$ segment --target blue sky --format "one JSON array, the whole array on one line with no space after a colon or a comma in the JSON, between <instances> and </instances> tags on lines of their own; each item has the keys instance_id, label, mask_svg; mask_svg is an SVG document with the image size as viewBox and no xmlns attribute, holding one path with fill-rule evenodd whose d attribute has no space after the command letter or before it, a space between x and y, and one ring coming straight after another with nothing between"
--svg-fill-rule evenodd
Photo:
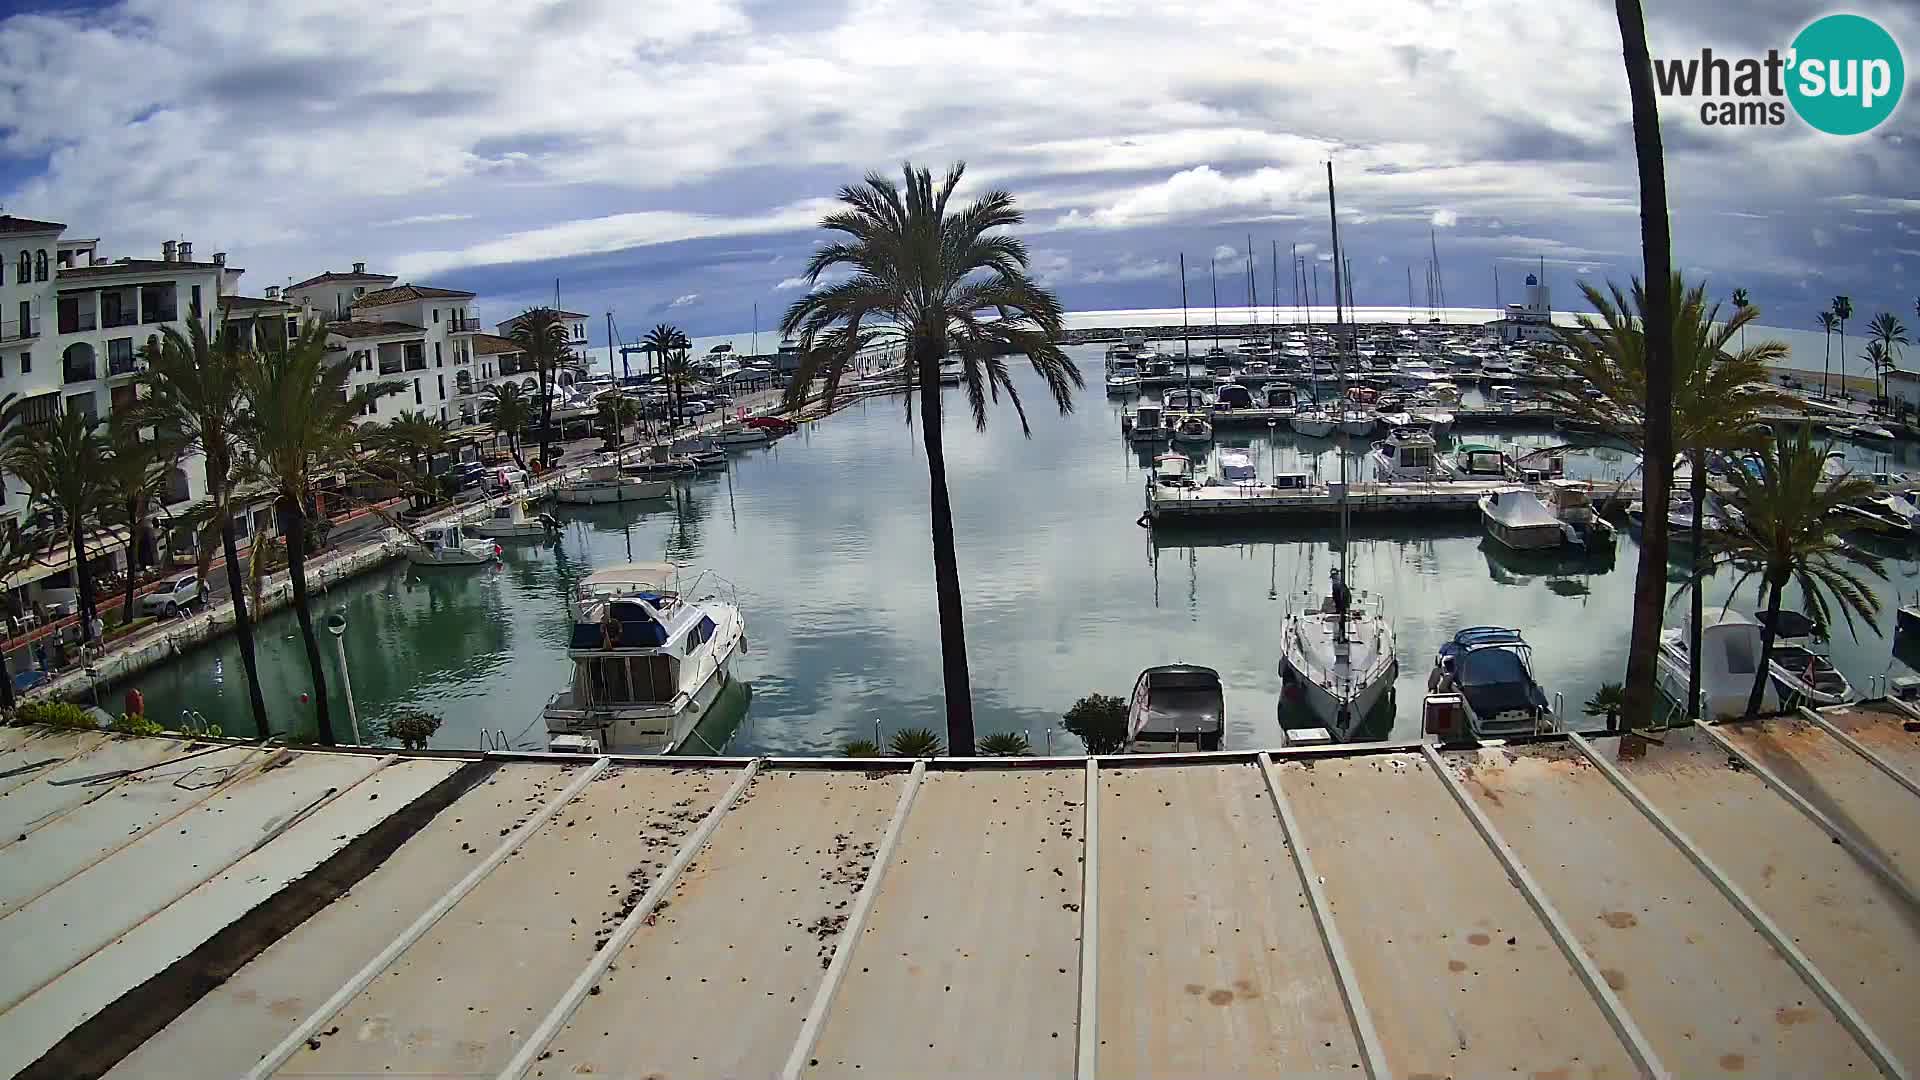
<instances>
[{"instance_id":1,"label":"blue sky","mask_svg":"<svg viewBox=\"0 0 1920 1080\"><path fill-rule=\"evenodd\" d=\"M1540 258L1563 304L1576 280L1622 279L1639 268L1636 182L1613 4L1592 0L1352 0L1312 16L1267 0L1160 6L1102 0L699 0L672 4L563 0L480 8L452 2L258 3L244 19L225 6L133 1L102 6L0 6L0 207L65 222L113 255L148 254L169 238L231 253L249 292L358 261L407 279L475 290L490 322L553 296L594 315L612 309L627 338L664 319L700 335L747 329L756 303L764 327L799 293L796 281L833 192L869 171L966 159L972 187L1005 186L1021 198L1036 269L1075 310L1178 304L1177 256L1186 254L1195 302L1207 302L1206 261L1220 256L1222 301L1244 297L1240 266L1251 234L1264 298L1270 245L1328 251L1322 160L1339 167L1343 234L1362 303L1404 303L1409 268L1421 303L1430 230L1436 235L1451 304L1491 305L1497 268L1507 301ZM1872 134L1839 140L1800 125L1726 130L1700 125L1696 106L1666 102L1665 131L1678 263L1723 291L1744 285L1772 323L1801 326L1835 293L1851 293L1857 311L1897 310L1913 324L1920 275L1920 107L1909 101ZM1649 3L1655 55L1750 54L1785 45L1818 8L1764 0L1736 5ZM1920 42L1920 14L1886 1L1859 8L1906 42Z\"/></svg>"}]
</instances>

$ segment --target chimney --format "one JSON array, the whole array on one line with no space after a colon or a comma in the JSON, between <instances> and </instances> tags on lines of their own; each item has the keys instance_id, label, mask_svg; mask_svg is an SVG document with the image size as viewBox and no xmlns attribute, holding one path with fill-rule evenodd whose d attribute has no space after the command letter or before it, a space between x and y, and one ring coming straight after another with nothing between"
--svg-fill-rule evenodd
<instances>
[{"instance_id":1,"label":"chimney","mask_svg":"<svg viewBox=\"0 0 1920 1080\"><path fill-rule=\"evenodd\" d=\"M164 242L162 248L162 261L168 263L172 263L176 261L176 241L169 240Z\"/></svg>"},{"instance_id":2,"label":"chimney","mask_svg":"<svg viewBox=\"0 0 1920 1080\"><path fill-rule=\"evenodd\" d=\"M365 274L365 262L357 261L352 264L353 268L353 273L357 275L361 275Z\"/></svg>"},{"instance_id":3,"label":"chimney","mask_svg":"<svg viewBox=\"0 0 1920 1080\"><path fill-rule=\"evenodd\" d=\"M268 286L265 291L265 298L269 300L279 300L279 286Z\"/></svg>"},{"instance_id":4,"label":"chimney","mask_svg":"<svg viewBox=\"0 0 1920 1080\"><path fill-rule=\"evenodd\" d=\"M213 265L220 267L225 267L226 263L226 252L215 252L212 256Z\"/></svg>"},{"instance_id":5,"label":"chimney","mask_svg":"<svg viewBox=\"0 0 1920 1080\"><path fill-rule=\"evenodd\" d=\"M192 246L191 242L185 241L180 241L178 248L178 255L179 261L184 263L192 261Z\"/></svg>"}]
</instances>

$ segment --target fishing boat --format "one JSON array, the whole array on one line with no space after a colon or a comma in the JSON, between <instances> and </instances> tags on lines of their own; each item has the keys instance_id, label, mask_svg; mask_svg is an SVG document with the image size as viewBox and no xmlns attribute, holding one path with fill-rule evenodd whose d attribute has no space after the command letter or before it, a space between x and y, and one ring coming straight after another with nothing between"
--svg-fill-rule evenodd
<instances>
[{"instance_id":1,"label":"fishing boat","mask_svg":"<svg viewBox=\"0 0 1920 1080\"><path fill-rule=\"evenodd\" d=\"M493 540L468 536L458 524L423 528L405 549L405 557L409 563L419 566L450 566L479 565L494 561L502 551Z\"/></svg>"},{"instance_id":2,"label":"fishing boat","mask_svg":"<svg viewBox=\"0 0 1920 1080\"><path fill-rule=\"evenodd\" d=\"M1141 404L1135 409L1128 427L1128 436L1131 441L1137 443L1156 443L1168 440L1172 434L1172 429L1165 423L1161 406Z\"/></svg>"},{"instance_id":3,"label":"fishing boat","mask_svg":"<svg viewBox=\"0 0 1920 1080\"><path fill-rule=\"evenodd\" d=\"M1570 525L1560 520L1533 491L1519 486L1493 491L1481 496L1478 503L1487 533L1504 546L1517 551L1537 550L1560 547L1569 544L1584 544L1584 538Z\"/></svg>"},{"instance_id":4,"label":"fishing boat","mask_svg":"<svg viewBox=\"0 0 1920 1080\"><path fill-rule=\"evenodd\" d=\"M1209 420L1198 414L1183 414L1173 418L1173 441L1194 444L1210 443L1213 438L1213 427Z\"/></svg>"},{"instance_id":5,"label":"fishing boat","mask_svg":"<svg viewBox=\"0 0 1920 1080\"><path fill-rule=\"evenodd\" d=\"M493 540L516 539L543 539L558 535L560 522L552 515L537 509L534 503L528 500L511 500L504 505L495 508L489 519L474 527L473 531L479 535Z\"/></svg>"},{"instance_id":6,"label":"fishing boat","mask_svg":"<svg viewBox=\"0 0 1920 1080\"><path fill-rule=\"evenodd\" d=\"M1221 483L1227 486L1258 484L1257 470L1252 455L1242 450L1223 450L1218 456L1218 465Z\"/></svg>"},{"instance_id":7,"label":"fishing boat","mask_svg":"<svg viewBox=\"0 0 1920 1080\"><path fill-rule=\"evenodd\" d=\"M1546 479L1534 489L1553 516L1576 531L1588 545L1613 540L1616 531L1613 525L1598 513L1594 504L1591 482L1562 478Z\"/></svg>"},{"instance_id":8,"label":"fishing boat","mask_svg":"<svg viewBox=\"0 0 1920 1080\"><path fill-rule=\"evenodd\" d=\"M1173 664L1147 668L1138 677L1128 708L1128 733L1124 751L1130 754L1171 753L1222 749L1224 729L1224 693L1220 677L1214 669L1195 665Z\"/></svg>"},{"instance_id":9,"label":"fishing boat","mask_svg":"<svg viewBox=\"0 0 1920 1080\"><path fill-rule=\"evenodd\" d=\"M1400 427L1392 430L1387 438L1373 443L1368 458L1375 479L1387 482L1428 482L1448 479L1448 474L1438 461L1434 436L1426 431L1408 427Z\"/></svg>"},{"instance_id":10,"label":"fishing boat","mask_svg":"<svg viewBox=\"0 0 1920 1080\"><path fill-rule=\"evenodd\" d=\"M1725 609L1707 613L1709 621L1701 626L1701 714L1707 720L1744 716L1758 670L1762 641L1762 624L1745 614ZM1658 679L1661 689L1676 702L1686 702L1689 679L1689 636L1686 624L1662 631L1658 663ZM1771 676L1762 683L1761 713L1779 712L1782 700Z\"/></svg>"},{"instance_id":11,"label":"fishing boat","mask_svg":"<svg viewBox=\"0 0 1920 1080\"><path fill-rule=\"evenodd\" d=\"M1777 687L1790 705L1807 705L1815 707L1847 703L1855 699L1856 694L1845 676L1835 668L1828 653L1826 636L1818 624L1802 612L1783 608L1772 621L1775 634L1770 669ZM1764 627L1769 621L1763 610L1752 615Z\"/></svg>"},{"instance_id":12,"label":"fishing boat","mask_svg":"<svg viewBox=\"0 0 1920 1080\"><path fill-rule=\"evenodd\" d=\"M1533 734L1553 729L1558 725L1545 693L1536 680L1531 667L1532 651L1517 629L1485 626L1462 629L1438 650L1428 682L1429 693L1457 695L1469 734L1476 740L1506 738Z\"/></svg>"},{"instance_id":13,"label":"fishing boat","mask_svg":"<svg viewBox=\"0 0 1920 1080\"><path fill-rule=\"evenodd\" d=\"M562 484L554 490L554 498L558 503L572 505L592 505L641 501L668 497L672 491L672 482L662 479L646 479L624 476L619 466L604 465L591 467L585 476Z\"/></svg>"},{"instance_id":14,"label":"fishing boat","mask_svg":"<svg viewBox=\"0 0 1920 1080\"><path fill-rule=\"evenodd\" d=\"M745 645L745 622L726 582L705 573L683 589L678 568L663 563L618 565L589 574L579 582L571 602L573 625L568 653L575 667L568 687L551 697L543 711L552 749L574 748L585 740L604 753L673 753L687 740L728 683L730 662Z\"/></svg>"}]
</instances>

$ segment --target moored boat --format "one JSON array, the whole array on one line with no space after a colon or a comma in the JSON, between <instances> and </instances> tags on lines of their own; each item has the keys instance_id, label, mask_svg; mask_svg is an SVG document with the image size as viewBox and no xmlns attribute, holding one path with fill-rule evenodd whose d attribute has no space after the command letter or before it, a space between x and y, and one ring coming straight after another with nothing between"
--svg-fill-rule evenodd
<instances>
[{"instance_id":1,"label":"moored boat","mask_svg":"<svg viewBox=\"0 0 1920 1080\"><path fill-rule=\"evenodd\" d=\"M473 530L477 535L495 540L510 539L544 539L558 534L560 522L550 514L538 510L530 500L510 500L505 504L495 508L488 519L474 526Z\"/></svg>"},{"instance_id":2,"label":"moored boat","mask_svg":"<svg viewBox=\"0 0 1920 1080\"><path fill-rule=\"evenodd\" d=\"M1161 407L1153 405L1140 404L1132 415L1127 431L1130 441L1137 443L1155 443L1165 441L1171 437L1172 431L1165 421Z\"/></svg>"},{"instance_id":3,"label":"moored boat","mask_svg":"<svg viewBox=\"0 0 1920 1080\"><path fill-rule=\"evenodd\" d=\"M1525 488L1513 487L1490 492L1480 497L1478 503L1488 535L1512 550L1536 550L1559 547L1571 543L1584 543L1584 538L1570 525L1561 520L1531 491Z\"/></svg>"},{"instance_id":4,"label":"moored boat","mask_svg":"<svg viewBox=\"0 0 1920 1080\"><path fill-rule=\"evenodd\" d=\"M1490 626L1464 628L1438 650L1428 682L1430 694L1457 695L1469 736L1478 739L1493 739L1529 735L1555 728L1558 722L1531 669L1532 651L1517 630Z\"/></svg>"},{"instance_id":5,"label":"moored boat","mask_svg":"<svg viewBox=\"0 0 1920 1080\"><path fill-rule=\"evenodd\" d=\"M624 476L618 466L607 465L591 467L586 476L558 486L554 491L554 498L558 503L572 505L589 505L641 501L664 498L672 493L672 483L664 479L647 479Z\"/></svg>"},{"instance_id":6,"label":"moored boat","mask_svg":"<svg viewBox=\"0 0 1920 1080\"><path fill-rule=\"evenodd\" d=\"M1213 428L1211 422L1203 416L1196 414L1184 414L1173 418L1173 441L1197 444L1211 443L1213 437Z\"/></svg>"},{"instance_id":7,"label":"moored boat","mask_svg":"<svg viewBox=\"0 0 1920 1080\"><path fill-rule=\"evenodd\" d=\"M494 540L467 536L461 526L456 524L422 528L405 548L405 556L410 564L421 566L446 566L479 565L494 561L501 552Z\"/></svg>"},{"instance_id":8,"label":"moored boat","mask_svg":"<svg viewBox=\"0 0 1920 1080\"><path fill-rule=\"evenodd\" d=\"M1744 716L1755 681L1762 644L1762 624L1746 614L1724 609L1716 612L1709 608L1701 630L1701 713L1706 720ZM1689 631L1685 624L1662 631L1658 675L1661 688L1673 701L1685 703L1689 679ZM1775 713L1781 708L1780 695L1771 674L1762 686L1761 713Z\"/></svg>"},{"instance_id":9,"label":"moored boat","mask_svg":"<svg viewBox=\"0 0 1920 1080\"><path fill-rule=\"evenodd\" d=\"M1448 474L1438 461L1434 436L1420 429L1401 427L1392 430L1387 438L1373 443L1368 458L1374 478L1386 482L1428 482L1448 479Z\"/></svg>"},{"instance_id":10,"label":"moored boat","mask_svg":"<svg viewBox=\"0 0 1920 1080\"><path fill-rule=\"evenodd\" d=\"M1173 664L1148 668L1138 676L1128 709L1128 734L1124 751L1131 754L1168 753L1197 750L1221 750L1224 732L1224 691L1217 671L1199 665Z\"/></svg>"}]
</instances>

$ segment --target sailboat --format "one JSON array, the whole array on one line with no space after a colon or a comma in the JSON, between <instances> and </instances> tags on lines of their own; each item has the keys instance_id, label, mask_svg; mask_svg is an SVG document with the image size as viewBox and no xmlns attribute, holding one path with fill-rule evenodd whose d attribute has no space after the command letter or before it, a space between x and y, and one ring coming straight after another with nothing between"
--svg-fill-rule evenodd
<instances>
[{"instance_id":1,"label":"sailboat","mask_svg":"<svg viewBox=\"0 0 1920 1080\"><path fill-rule=\"evenodd\" d=\"M1383 597L1355 594L1348 583L1347 555L1351 534L1346 478L1346 453L1340 449L1340 566L1332 575L1330 588L1317 607L1288 612L1283 628L1279 673L1288 689L1336 740L1350 739L1363 720L1390 694L1398 672L1394 632L1384 613ZM1328 163L1330 217L1334 216L1333 167ZM1337 217L1332 230L1336 266L1340 265ZM1343 322L1340 302L1336 294L1336 328Z\"/></svg>"}]
</instances>

